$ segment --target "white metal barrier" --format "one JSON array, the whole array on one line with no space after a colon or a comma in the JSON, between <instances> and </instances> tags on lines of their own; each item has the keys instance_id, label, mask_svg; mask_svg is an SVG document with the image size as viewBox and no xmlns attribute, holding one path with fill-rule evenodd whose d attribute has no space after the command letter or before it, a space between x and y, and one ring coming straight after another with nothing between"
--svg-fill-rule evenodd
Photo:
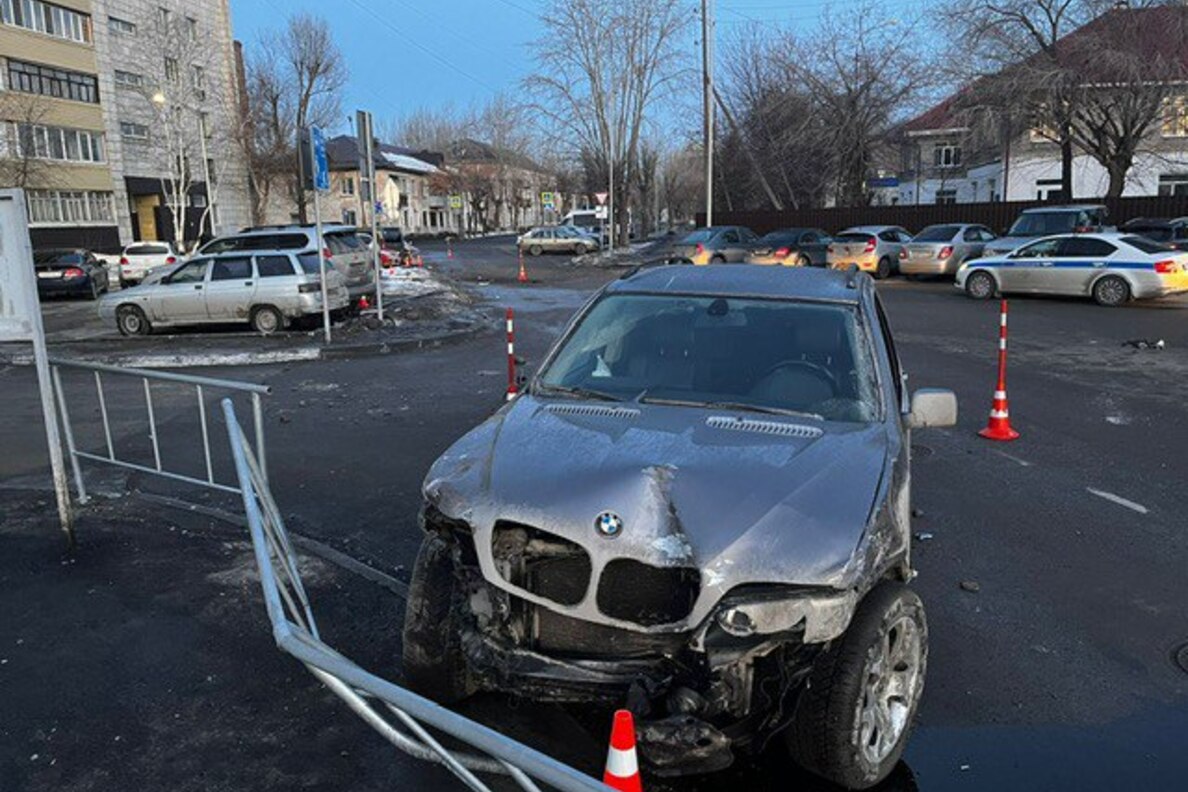
<instances>
[{"instance_id":1,"label":"white metal barrier","mask_svg":"<svg viewBox=\"0 0 1188 792\"><path fill-rule=\"evenodd\" d=\"M64 437L77 488L79 503L88 501L80 460L85 460L137 471L227 492L240 493L239 486L220 482L215 479L205 398L207 390L240 392L250 394L256 446L259 451L261 470L265 471L262 396L270 392L270 388L265 385L159 371L152 371L56 358L50 358L53 386L62 420ZM192 387L196 397L205 467L205 478L200 478L166 468L162 460L153 395L152 382L172 383ZM152 466L117 456L109 416L104 375L142 380L148 431L152 446L153 462ZM93 375L106 448L106 455L81 449L77 445L60 372L62 368L90 371Z\"/></svg>"},{"instance_id":2,"label":"white metal barrier","mask_svg":"<svg viewBox=\"0 0 1188 792\"><path fill-rule=\"evenodd\" d=\"M614 792L608 786L544 754L367 671L331 648L321 640L283 518L270 492L264 472L238 422L231 399L223 399L222 405L267 610L277 647L298 660L367 723L398 749L413 757L443 765L475 792L491 790L476 774L509 775L524 791L540 792L534 779L562 792ZM426 729L428 725L480 751L483 755L447 749Z\"/></svg>"}]
</instances>

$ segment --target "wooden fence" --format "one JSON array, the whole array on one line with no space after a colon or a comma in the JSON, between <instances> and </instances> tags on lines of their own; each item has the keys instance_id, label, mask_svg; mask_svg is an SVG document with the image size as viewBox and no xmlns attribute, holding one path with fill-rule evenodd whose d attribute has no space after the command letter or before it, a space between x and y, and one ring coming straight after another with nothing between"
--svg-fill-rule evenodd
<instances>
[{"instance_id":1,"label":"wooden fence","mask_svg":"<svg viewBox=\"0 0 1188 792\"><path fill-rule=\"evenodd\" d=\"M743 225L760 234L783 228L805 227L820 228L832 233L857 225L899 225L914 233L928 225L959 222L978 223L988 226L997 233L1003 233L1024 209L1054 204L1038 201L1016 201L1010 202L814 208L796 210L714 211L714 225ZM1075 204L1105 204L1108 208L1110 225L1118 225L1136 217L1167 218L1188 216L1188 195L1092 199L1077 199ZM704 212L697 215L698 226L704 225Z\"/></svg>"}]
</instances>

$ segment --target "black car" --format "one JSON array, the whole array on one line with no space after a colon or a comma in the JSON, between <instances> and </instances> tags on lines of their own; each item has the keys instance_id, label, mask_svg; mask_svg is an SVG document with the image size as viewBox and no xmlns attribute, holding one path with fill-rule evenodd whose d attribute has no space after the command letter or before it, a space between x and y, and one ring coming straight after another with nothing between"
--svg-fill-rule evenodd
<instances>
[{"instance_id":1,"label":"black car","mask_svg":"<svg viewBox=\"0 0 1188 792\"><path fill-rule=\"evenodd\" d=\"M34 263L37 279L39 296L63 295L80 296L96 299L109 290L109 277L107 269L88 249L48 249L34 252Z\"/></svg>"},{"instance_id":2,"label":"black car","mask_svg":"<svg viewBox=\"0 0 1188 792\"><path fill-rule=\"evenodd\" d=\"M1124 232L1143 236L1154 241L1162 243L1176 250L1188 251L1188 217L1181 217L1173 219L1157 218L1135 218L1123 224L1120 229Z\"/></svg>"},{"instance_id":3,"label":"black car","mask_svg":"<svg viewBox=\"0 0 1188 792\"><path fill-rule=\"evenodd\" d=\"M759 243L746 255L744 262L754 264L774 264L788 266L826 266L827 247L832 240L823 230L812 228L789 228L771 232L762 237Z\"/></svg>"}]
</instances>

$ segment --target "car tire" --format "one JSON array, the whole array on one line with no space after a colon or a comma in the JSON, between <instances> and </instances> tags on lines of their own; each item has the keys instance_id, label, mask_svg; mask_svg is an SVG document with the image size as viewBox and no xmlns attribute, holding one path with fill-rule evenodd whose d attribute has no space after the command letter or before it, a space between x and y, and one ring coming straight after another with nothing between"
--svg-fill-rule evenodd
<instances>
[{"instance_id":1,"label":"car tire","mask_svg":"<svg viewBox=\"0 0 1188 792\"><path fill-rule=\"evenodd\" d=\"M727 263L727 259L721 255L715 255L710 258L710 264L722 264Z\"/></svg>"},{"instance_id":2,"label":"car tire","mask_svg":"<svg viewBox=\"0 0 1188 792\"><path fill-rule=\"evenodd\" d=\"M533 256L540 256L543 252L542 248L538 245L533 245L529 247L529 253Z\"/></svg>"},{"instance_id":3,"label":"car tire","mask_svg":"<svg viewBox=\"0 0 1188 792\"><path fill-rule=\"evenodd\" d=\"M1092 294L1097 304L1106 307L1115 307L1125 304L1131 297L1130 285L1121 277L1111 275L1100 279L1093 285Z\"/></svg>"},{"instance_id":4,"label":"car tire","mask_svg":"<svg viewBox=\"0 0 1188 792\"><path fill-rule=\"evenodd\" d=\"M430 533L423 538L412 573L405 613L402 642L403 679L407 687L442 704L452 704L472 694L475 688L462 651L459 632L457 598L461 596L457 579L452 544L436 533Z\"/></svg>"},{"instance_id":5,"label":"car tire","mask_svg":"<svg viewBox=\"0 0 1188 792\"><path fill-rule=\"evenodd\" d=\"M965 282L965 293L973 299L982 300L990 299L997 292L997 284L993 276L981 269L967 275Z\"/></svg>"},{"instance_id":6,"label":"car tire","mask_svg":"<svg viewBox=\"0 0 1188 792\"><path fill-rule=\"evenodd\" d=\"M892 266L891 261L888 257L879 258L875 273L875 279L882 280L889 278L892 273Z\"/></svg>"},{"instance_id":7,"label":"car tire","mask_svg":"<svg viewBox=\"0 0 1188 792\"><path fill-rule=\"evenodd\" d=\"M887 581L875 587L860 604L846 632L819 657L799 698L791 725L784 733L786 746L795 761L809 771L849 790L868 789L885 779L899 762L911 731L923 689L927 660L927 628L923 605L917 595L903 583ZM903 696L893 694L906 686Z\"/></svg>"},{"instance_id":8,"label":"car tire","mask_svg":"<svg viewBox=\"0 0 1188 792\"><path fill-rule=\"evenodd\" d=\"M280 311L274 307L269 305L253 307L249 319L252 329L262 335L270 335L284 328L284 319Z\"/></svg>"},{"instance_id":9,"label":"car tire","mask_svg":"<svg viewBox=\"0 0 1188 792\"><path fill-rule=\"evenodd\" d=\"M133 305L125 305L117 308L116 315L117 328L123 336L144 336L152 333L152 326L142 310L138 307Z\"/></svg>"},{"instance_id":10,"label":"car tire","mask_svg":"<svg viewBox=\"0 0 1188 792\"><path fill-rule=\"evenodd\" d=\"M801 267L811 267L812 265L811 259L807 255L801 254L797 257L796 266Z\"/></svg>"}]
</instances>

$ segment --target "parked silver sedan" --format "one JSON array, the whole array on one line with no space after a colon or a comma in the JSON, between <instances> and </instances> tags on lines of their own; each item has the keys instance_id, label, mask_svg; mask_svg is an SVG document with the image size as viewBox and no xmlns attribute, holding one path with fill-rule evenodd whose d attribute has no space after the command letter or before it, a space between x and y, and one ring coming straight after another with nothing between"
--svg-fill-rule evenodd
<instances>
[{"instance_id":1,"label":"parked silver sedan","mask_svg":"<svg viewBox=\"0 0 1188 792\"><path fill-rule=\"evenodd\" d=\"M1155 298L1188 291L1188 253L1180 252L1140 236L1117 233L1055 235L1037 240L1006 254L969 261L958 270L955 285L974 299L986 299L997 293L1017 292L1090 297L1103 306L1118 306L1132 299Z\"/></svg>"},{"instance_id":2,"label":"parked silver sedan","mask_svg":"<svg viewBox=\"0 0 1188 792\"><path fill-rule=\"evenodd\" d=\"M125 335L148 335L155 328L205 324L247 323L259 333L268 334L281 329L292 320L322 311L321 284L317 254L270 251L253 254L235 253L197 257L181 265L155 283L138 285L107 296L99 302L99 315ZM342 275L327 262L327 285L330 309L337 311L348 307L349 297Z\"/></svg>"},{"instance_id":3,"label":"parked silver sedan","mask_svg":"<svg viewBox=\"0 0 1188 792\"><path fill-rule=\"evenodd\" d=\"M687 259L696 265L705 265L715 263L737 263L743 261L750 250L760 244L759 237L748 228L741 226L714 226L696 229L674 245L672 251L672 257Z\"/></svg>"},{"instance_id":4,"label":"parked silver sedan","mask_svg":"<svg viewBox=\"0 0 1188 792\"><path fill-rule=\"evenodd\" d=\"M915 236L899 255L899 271L908 275L954 275L965 260L981 257L987 242L997 238L995 234L986 226L971 224L946 224L928 226Z\"/></svg>"},{"instance_id":5,"label":"parked silver sedan","mask_svg":"<svg viewBox=\"0 0 1188 792\"><path fill-rule=\"evenodd\" d=\"M827 248L827 265L833 269L848 269L856 264L860 270L872 273L876 279L886 278L895 272L903 246L912 239L911 234L900 226L857 226L845 230L834 236L833 241Z\"/></svg>"}]
</instances>

